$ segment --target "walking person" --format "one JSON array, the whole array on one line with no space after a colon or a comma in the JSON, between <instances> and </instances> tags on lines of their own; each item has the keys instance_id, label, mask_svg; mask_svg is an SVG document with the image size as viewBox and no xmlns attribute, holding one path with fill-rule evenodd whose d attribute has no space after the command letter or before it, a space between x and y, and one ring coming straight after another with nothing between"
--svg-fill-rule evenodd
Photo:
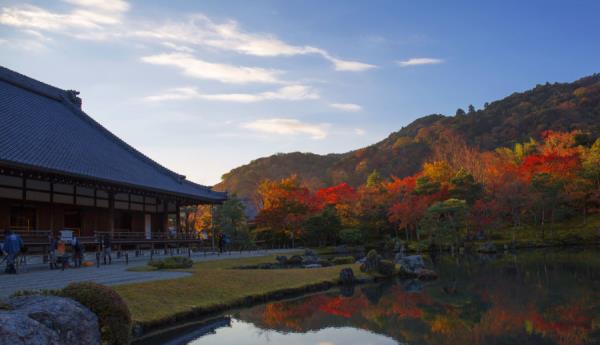
<instances>
[{"instance_id":1,"label":"walking person","mask_svg":"<svg viewBox=\"0 0 600 345\"><path fill-rule=\"evenodd\" d=\"M48 251L50 269L54 269L57 268L57 258L56 253L58 245L58 241L54 235L50 234L48 237L49 242L49 246Z\"/></svg>"},{"instance_id":2,"label":"walking person","mask_svg":"<svg viewBox=\"0 0 600 345\"><path fill-rule=\"evenodd\" d=\"M108 259L108 264L112 264L112 257L111 253L112 253L111 243L110 236L106 234L103 238L102 244L103 252L103 259L105 266L107 263L107 257Z\"/></svg>"},{"instance_id":3,"label":"walking person","mask_svg":"<svg viewBox=\"0 0 600 345\"><path fill-rule=\"evenodd\" d=\"M82 261L83 251L83 247L81 243L78 238L74 237L73 236L73 240L71 242L73 250L74 256L73 254L74 267L77 268L81 267Z\"/></svg>"},{"instance_id":4,"label":"walking person","mask_svg":"<svg viewBox=\"0 0 600 345\"><path fill-rule=\"evenodd\" d=\"M222 233L221 232L218 236L218 240L219 252L222 253L224 252L224 248L226 243L226 236Z\"/></svg>"},{"instance_id":5,"label":"walking person","mask_svg":"<svg viewBox=\"0 0 600 345\"><path fill-rule=\"evenodd\" d=\"M22 240L19 235L8 229L5 233L5 238L3 247L3 251L6 253L7 257L6 261L7 261L5 272L11 274L16 274L15 260L16 258L23 248L24 244Z\"/></svg>"}]
</instances>

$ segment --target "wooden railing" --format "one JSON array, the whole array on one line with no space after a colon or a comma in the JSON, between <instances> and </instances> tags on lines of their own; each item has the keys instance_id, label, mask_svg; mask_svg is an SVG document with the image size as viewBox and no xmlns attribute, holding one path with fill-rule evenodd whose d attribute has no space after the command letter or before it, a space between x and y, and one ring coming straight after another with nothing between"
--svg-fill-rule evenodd
<instances>
[{"instance_id":1,"label":"wooden railing","mask_svg":"<svg viewBox=\"0 0 600 345\"><path fill-rule=\"evenodd\" d=\"M93 235L85 236L79 236L79 231L73 233L79 240L85 243L98 242L106 236L110 238L114 241L162 241L193 240L204 240L198 233L178 233L173 235L163 232L153 232L148 239L145 232L121 231L114 231L111 237L111 232L107 231L96 231ZM48 243L50 235L55 234L50 230L43 230L39 229L31 230L9 229L20 236L26 244L29 243ZM4 240L5 231L0 228L0 241Z\"/></svg>"},{"instance_id":2,"label":"wooden railing","mask_svg":"<svg viewBox=\"0 0 600 345\"><path fill-rule=\"evenodd\" d=\"M17 234L22 238L24 242L48 242L48 238L51 233L52 235L52 230L32 230L12 229L8 229ZM0 230L0 240L4 241L5 230Z\"/></svg>"},{"instance_id":3,"label":"wooden railing","mask_svg":"<svg viewBox=\"0 0 600 345\"><path fill-rule=\"evenodd\" d=\"M101 239L108 236L114 240L130 240L134 241L153 240L202 240L203 238L197 234L178 233L173 235L167 233L161 232L152 232L150 238L147 237L145 232L119 231L113 232L111 237L111 233L107 231L99 231L94 233L97 239Z\"/></svg>"}]
</instances>

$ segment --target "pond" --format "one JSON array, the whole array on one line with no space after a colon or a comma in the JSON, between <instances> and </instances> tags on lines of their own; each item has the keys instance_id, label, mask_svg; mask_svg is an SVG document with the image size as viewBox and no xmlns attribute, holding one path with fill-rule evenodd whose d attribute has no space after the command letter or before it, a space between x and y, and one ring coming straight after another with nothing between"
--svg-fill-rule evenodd
<instances>
[{"instance_id":1,"label":"pond","mask_svg":"<svg viewBox=\"0 0 600 345\"><path fill-rule=\"evenodd\" d=\"M231 345L263 345L270 344L303 345L472 344L600 344L600 251L588 250L534 251L495 255L439 256L429 262L439 274L439 280L425 283L413 280L403 281L397 280L375 285L360 285L353 288L337 289L289 300L273 302L233 312L206 324L189 328L167 339L153 340L157 344Z\"/></svg>"}]
</instances>

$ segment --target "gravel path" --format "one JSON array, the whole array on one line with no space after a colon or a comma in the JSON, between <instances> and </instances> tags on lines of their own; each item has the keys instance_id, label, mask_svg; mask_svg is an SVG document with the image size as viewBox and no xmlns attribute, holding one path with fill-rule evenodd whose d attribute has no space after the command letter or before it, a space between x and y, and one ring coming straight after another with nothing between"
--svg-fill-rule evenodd
<instances>
[{"instance_id":1,"label":"gravel path","mask_svg":"<svg viewBox=\"0 0 600 345\"><path fill-rule=\"evenodd\" d=\"M123 258L116 260L113 253L113 263L109 265L101 265L98 269L96 266L84 268L69 268L63 271L59 270L50 270L47 265L37 264L26 265L26 271L16 275L3 274L4 264L0 274L0 298L4 298L19 290L52 289L62 288L72 282L91 281L107 285L116 285L137 282L181 278L190 274L186 272L158 271L144 272L132 272L127 270L128 268L145 265L149 259L149 255L137 257L129 256L129 262L127 266ZM290 250L267 250L269 251L235 252L218 255L214 253L196 253L191 257L195 261L224 260L228 259L263 256L286 252ZM155 254L156 258L163 257ZM88 256L88 260L95 260Z\"/></svg>"}]
</instances>

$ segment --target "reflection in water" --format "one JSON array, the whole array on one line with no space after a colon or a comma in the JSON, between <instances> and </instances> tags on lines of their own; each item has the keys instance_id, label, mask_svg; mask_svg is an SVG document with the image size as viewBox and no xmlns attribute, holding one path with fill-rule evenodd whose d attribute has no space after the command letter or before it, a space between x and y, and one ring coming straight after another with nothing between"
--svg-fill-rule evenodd
<instances>
[{"instance_id":1,"label":"reflection in water","mask_svg":"<svg viewBox=\"0 0 600 345\"><path fill-rule=\"evenodd\" d=\"M600 344L600 255L594 250L578 252L548 252L540 251L492 256L436 257L435 267L441 277L437 281L424 283L415 280L387 282L383 284L362 286L312 295L297 299L271 303L242 310L234 316L230 327L222 327L191 342L180 338L179 344L217 345L242 344L328 345L349 344L551 344L571 345Z\"/></svg>"},{"instance_id":2,"label":"reflection in water","mask_svg":"<svg viewBox=\"0 0 600 345\"><path fill-rule=\"evenodd\" d=\"M189 343L191 345L238 345L242 344L246 345L264 345L268 344L303 345L309 344L316 345L394 345L398 343L394 340L385 336L372 333L368 331L349 327L337 328L325 328L320 330L303 333L290 333L271 330L266 330L259 328L251 323L235 320L229 328L218 328L214 334L207 335Z\"/></svg>"}]
</instances>

